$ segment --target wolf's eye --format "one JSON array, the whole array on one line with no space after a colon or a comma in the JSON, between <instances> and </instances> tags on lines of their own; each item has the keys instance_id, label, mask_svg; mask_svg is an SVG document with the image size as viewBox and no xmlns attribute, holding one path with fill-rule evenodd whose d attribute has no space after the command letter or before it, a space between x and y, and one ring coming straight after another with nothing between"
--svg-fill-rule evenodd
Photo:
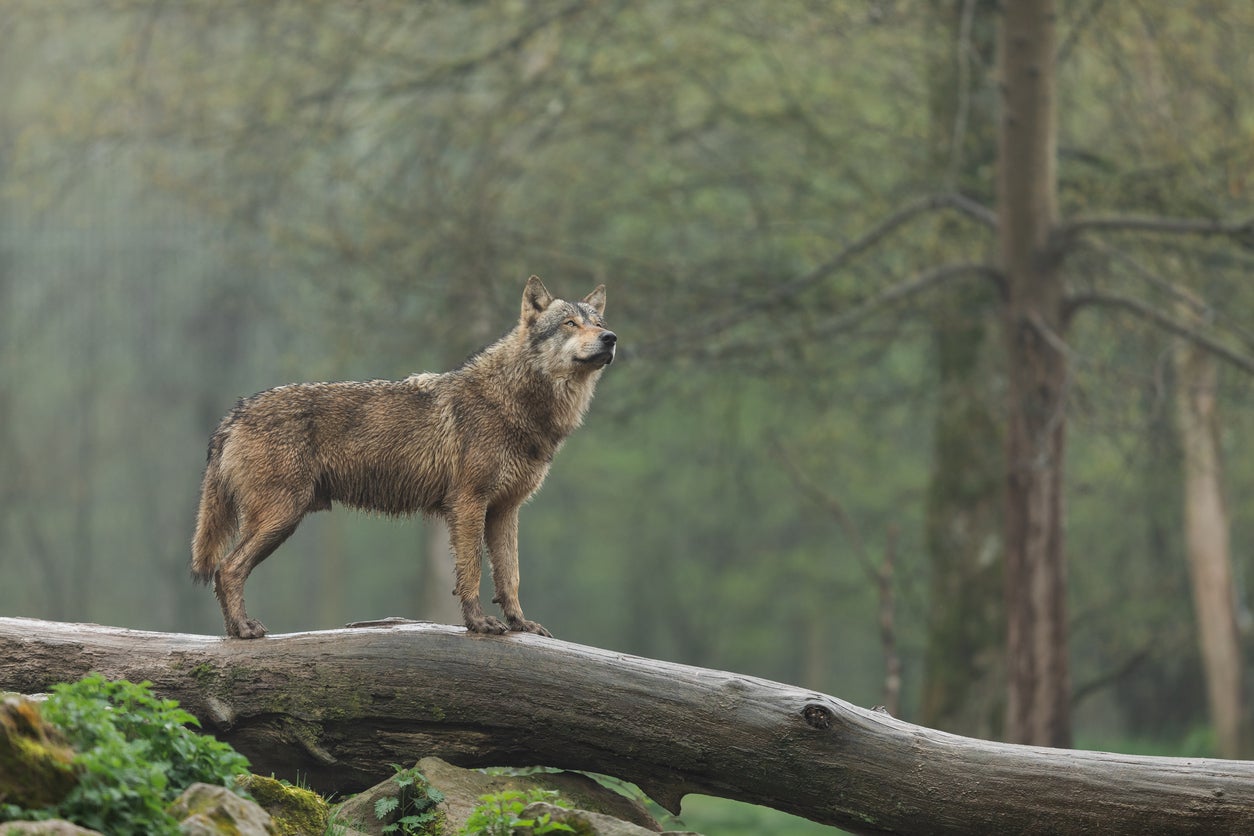
<instances>
[{"instance_id":1,"label":"wolf's eye","mask_svg":"<svg viewBox=\"0 0 1254 836\"><path fill-rule=\"evenodd\" d=\"M577 322L572 319L567 319L564 324L573 327L577 327Z\"/></svg>"}]
</instances>

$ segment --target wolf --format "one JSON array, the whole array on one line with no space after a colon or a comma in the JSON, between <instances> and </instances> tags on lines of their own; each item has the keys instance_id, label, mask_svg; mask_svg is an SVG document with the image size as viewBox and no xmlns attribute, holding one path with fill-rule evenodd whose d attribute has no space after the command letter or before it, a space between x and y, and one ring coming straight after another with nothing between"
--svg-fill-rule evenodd
<instances>
[{"instance_id":1,"label":"wolf","mask_svg":"<svg viewBox=\"0 0 1254 836\"><path fill-rule=\"evenodd\" d=\"M602 371L614 360L618 336L604 325L606 290L602 284L577 303L554 298L539 278L531 275L523 292L520 319L511 331L451 372L415 374L402 380L288 384L242 399L223 419L210 439L192 550L191 570L194 581L213 584L229 637L248 639L265 636L266 627L246 613L243 590L248 575L292 534L305 515L338 504L391 515L430 514L446 519L455 561L455 594L460 598L465 627L473 633L496 634L514 631L551 635L542 625L526 619L519 602L518 519L520 506L540 488L563 441L581 424ZM479 600L482 549L486 545L503 620L485 615Z\"/></svg>"}]
</instances>

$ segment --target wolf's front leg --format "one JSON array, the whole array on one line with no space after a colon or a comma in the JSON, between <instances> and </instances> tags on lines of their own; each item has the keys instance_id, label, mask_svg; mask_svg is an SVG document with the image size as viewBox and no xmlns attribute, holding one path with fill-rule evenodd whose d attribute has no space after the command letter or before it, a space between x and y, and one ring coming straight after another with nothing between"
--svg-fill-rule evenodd
<instances>
[{"instance_id":1,"label":"wolf's front leg","mask_svg":"<svg viewBox=\"0 0 1254 836\"><path fill-rule=\"evenodd\" d=\"M484 614L479 599L479 591L486 508L483 502L471 499L456 501L447 518L451 542L455 556L455 585L454 594L460 597L465 625L469 632L491 634L503 634L510 629L498 619Z\"/></svg>"},{"instance_id":2,"label":"wolf's front leg","mask_svg":"<svg viewBox=\"0 0 1254 836\"><path fill-rule=\"evenodd\" d=\"M525 619L518 596L520 578L519 572L517 536L518 520L518 505L508 505L489 509L486 520L486 539L492 567L495 592L493 601L501 606L510 630L520 632L529 632L547 636L553 635L538 623Z\"/></svg>"}]
</instances>

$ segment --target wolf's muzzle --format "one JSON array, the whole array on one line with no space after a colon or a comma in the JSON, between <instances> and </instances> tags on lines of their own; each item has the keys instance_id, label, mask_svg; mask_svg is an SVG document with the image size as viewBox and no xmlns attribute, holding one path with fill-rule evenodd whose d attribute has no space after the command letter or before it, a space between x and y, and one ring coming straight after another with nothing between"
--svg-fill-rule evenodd
<instances>
[{"instance_id":1,"label":"wolf's muzzle","mask_svg":"<svg viewBox=\"0 0 1254 836\"><path fill-rule=\"evenodd\" d=\"M601 343L604 348L603 353L605 356L605 365L610 364L614 358L617 337L615 333L611 331L605 331L599 338Z\"/></svg>"},{"instance_id":2,"label":"wolf's muzzle","mask_svg":"<svg viewBox=\"0 0 1254 836\"><path fill-rule=\"evenodd\" d=\"M614 358L617 339L616 333L606 330L599 337L600 348L594 355L577 359L579 362L603 367L610 364Z\"/></svg>"}]
</instances>

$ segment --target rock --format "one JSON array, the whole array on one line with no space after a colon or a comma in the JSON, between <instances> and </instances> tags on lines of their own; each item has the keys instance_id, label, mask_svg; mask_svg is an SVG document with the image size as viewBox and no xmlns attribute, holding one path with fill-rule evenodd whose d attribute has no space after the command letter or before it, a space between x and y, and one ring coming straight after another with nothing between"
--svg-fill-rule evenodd
<instances>
[{"instance_id":1,"label":"rock","mask_svg":"<svg viewBox=\"0 0 1254 836\"><path fill-rule=\"evenodd\" d=\"M0 823L0 832L6 836L104 836L97 831L84 828L65 820L55 819L44 821L16 821Z\"/></svg>"},{"instance_id":2,"label":"rock","mask_svg":"<svg viewBox=\"0 0 1254 836\"><path fill-rule=\"evenodd\" d=\"M391 777L334 807L332 813L332 822L340 827L356 828L351 832L377 836L383 833L383 828L395 823L405 816L423 813L429 809L432 814L428 829L431 834L452 833L457 829L445 826L445 813L440 807L432 804L427 795L430 784L421 778L408 773L403 784L398 779L399 775ZM380 801L392 808L382 816L377 815Z\"/></svg>"},{"instance_id":3,"label":"rock","mask_svg":"<svg viewBox=\"0 0 1254 836\"><path fill-rule=\"evenodd\" d=\"M520 818L535 821L547 816L549 822L560 823L571 827L577 836L654 836L654 831L612 816L580 809L569 809L546 802L534 802L524 809ZM533 836L533 827L521 826L513 829L512 836ZM699 836L690 832L667 831L661 836Z\"/></svg>"},{"instance_id":4,"label":"rock","mask_svg":"<svg viewBox=\"0 0 1254 836\"><path fill-rule=\"evenodd\" d=\"M534 789L556 790L562 798L578 808L600 813L630 822L650 832L659 832L662 828L641 803L602 786L584 774L570 772L540 773L518 776L485 774L476 770L461 769L437 758L427 757L418 762L417 767L432 785L445 794L445 801L439 806L445 811L447 832L456 832L463 826L481 796L511 790L523 792Z\"/></svg>"},{"instance_id":5,"label":"rock","mask_svg":"<svg viewBox=\"0 0 1254 836\"><path fill-rule=\"evenodd\" d=\"M73 764L74 752L64 742L57 730L46 723L36 703L19 696L6 696L0 703L0 799L27 809L39 809L53 806L66 796L78 781Z\"/></svg>"},{"instance_id":6,"label":"rock","mask_svg":"<svg viewBox=\"0 0 1254 836\"><path fill-rule=\"evenodd\" d=\"M180 832L187 836L277 836L269 814L257 803L243 798L223 786L200 783L194 783L170 805L169 811L180 823Z\"/></svg>"},{"instance_id":7,"label":"rock","mask_svg":"<svg viewBox=\"0 0 1254 836\"><path fill-rule=\"evenodd\" d=\"M439 824L445 833L456 833L463 827L482 796L499 794L508 791L525 792L537 789L557 791L562 799L581 809L630 823L638 832L657 833L662 829L641 803L604 787L585 775L570 772L540 773L519 776L493 775L454 766L438 758L429 757L419 761L415 767L429 785L445 796L437 805ZM356 828L367 834L377 834L411 808L407 806L420 793L425 797L426 785L409 788L400 788L393 777L334 807L332 822ZM375 814L376 804L382 799L397 799L397 808L380 820Z\"/></svg>"},{"instance_id":8,"label":"rock","mask_svg":"<svg viewBox=\"0 0 1254 836\"><path fill-rule=\"evenodd\" d=\"M271 817L273 831L280 836L319 836L326 832L330 816L330 805L319 795L309 790L290 785L270 777L247 774L236 778L236 786L247 792Z\"/></svg>"}]
</instances>

